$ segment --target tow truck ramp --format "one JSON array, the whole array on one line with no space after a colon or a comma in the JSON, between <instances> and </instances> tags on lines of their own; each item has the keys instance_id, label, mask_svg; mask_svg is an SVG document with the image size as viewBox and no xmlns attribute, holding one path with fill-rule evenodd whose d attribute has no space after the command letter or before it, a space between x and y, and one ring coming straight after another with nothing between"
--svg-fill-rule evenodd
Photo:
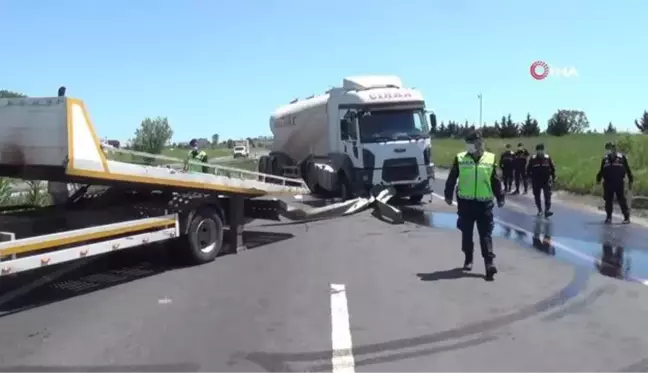
<instances>
[{"instance_id":1,"label":"tow truck ramp","mask_svg":"<svg viewBox=\"0 0 648 373\"><path fill-rule=\"evenodd\" d=\"M283 179L274 175L265 175L249 171L238 171L252 177L246 178L221 176L211 173L178 171L171 168L141 165L108 159L82 100L64 97L48 98L22 98L0 99L0 176L37 180L44 180L104 185L127 184L145 185L182 190L228 193L257 197L274 193L308 193L302 182L298 182L297 186L265 181ZM207 165L215 169L219 166ZM152 159L157 156L148 154Z\"/></svg>"},{"instance_id":2,"label":"tow truck ramp","mask_svg":"<svg viewBox=\"0 0 648 373\"><path fill-rule=\"evenodd\" d=\"M84 185L62 205L46 206L13 206L0 209L0 277L65 262L171 239L183 239L184 245L179 245L192 264L199 264L211 261L221 254L244 251L243 229L246 222L255 219L281 220L281 217L293 220L324 219L353 214L375 205L380 213L396 223L402 222L400 211L386 203L394 194L393 189L375 190L366 197L336 203L319 208L297 208L276 196L306 195L310 192L303 181L218 165L193 162L207 172L184 172L185 160L133 151L103 148L83 102L74 98L55 97L51 98L30 98L0 99L0 176L28 180L43 180ZM116 155L142 156L149 164L130 163ZM168 165L152 165L161 160Z\"/></svg>"}]
</instances>

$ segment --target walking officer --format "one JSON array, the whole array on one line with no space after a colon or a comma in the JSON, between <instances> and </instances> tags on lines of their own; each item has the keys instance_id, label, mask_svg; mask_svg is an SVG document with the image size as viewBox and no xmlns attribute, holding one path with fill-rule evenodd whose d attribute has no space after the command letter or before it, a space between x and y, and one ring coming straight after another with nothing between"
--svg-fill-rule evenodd
<instances>
[{"instance_id":1,"label":"walking officer","mask_svg":"<svg viewBox=\"0 0 648 373\"><path fill-rule=\"evenodd\" d=\"M627 175L629 189L632 189L633 177L627 158L624 154L617 152L616 146L612 141L605 144L606 153L601 162L600 168L596 176L597 183L603 182L603 196L605 203L605 209L606 215L605 224L611 224L613 208L613 200L615 195L624 217L623 224L630 224L630 213L624 189L624 180Z\"/></svg>"},{"instance_id":2,"label":"walking officer","mask_svg":"<svg viewBox=\"0 0 648 373\"><path fill-rule=\"evenodd\" d=\"M537 215L542 217L543 213L540 196L541 192L544 196L544 207L545 205L544 216L547 218L553 215L551 211L551 200L552 186L555 181L555 167L549 155L545 153L545 148L543 144L536 145L536 154L532 155L527 165L526 172L530 179L532 184L532 191L538 212Z\"/></svg>"},{"instance_id":3,"label":"walking officer","mask_svg":"<svg viewBox=\"0 0 648 373\"><path fill-rule=\"evenodd\" d=\"M192 148L189 152L186 159L185 164L185 171L190 171L209 173L209 168L205 166L201 166L189 163L190 159L197 162L208 163L208 158L207 153L201 150L200 151L197 139L192 139L189 144Z\"/></svg>"},{"instance_id":4,"label":"walking officer","mask_svg":"<svg viewBox=\"0 0 648 373\"><path fill-rule=\"evenodd\" d=\"M520 182L522 181L524 188L525 195L528 191L528 183L525 171L526 171L527 161L530 154L524 147L522 143L518 143L518 147L514 154L514 173L516 190L513 194L520 194Z\"/></svg>"},{"instance_id":5,"label":"walking officer","mask_svg":"<svg viewBox=\"0 0 648 373\"><path fill-rule=\"evenodd\" d=\"M465 137L466 151L458 153L446 181L444 197L447 204L452 205L454 191L458 180L457 195L458 216L457 227L462 231L462 250L465 256L463 269L467 271L472 270L474 246L473 239L474 224L477 225L482 256L485 264L486 280L492 280L497 271L494 261L495 255L493 251L492 233L494 225L493 208L493 199L495 198L499 207L504 206L505 196L501 182L497 175L495 155L493 153L484 151L481 135L477 132L472 131Z\"/></svg>"},{"instance_id":6,"label":"walking officer","mask_svg":"<svg viewBox=\"0 0 648 373\"><path fill-rule=\"evenodd\" d=\"M502 171L503 181L506 192L511 192L513 182L514 154L509 143L504 146L506 150L500 155L499 166Z\"/></svg>"}]
</instances>

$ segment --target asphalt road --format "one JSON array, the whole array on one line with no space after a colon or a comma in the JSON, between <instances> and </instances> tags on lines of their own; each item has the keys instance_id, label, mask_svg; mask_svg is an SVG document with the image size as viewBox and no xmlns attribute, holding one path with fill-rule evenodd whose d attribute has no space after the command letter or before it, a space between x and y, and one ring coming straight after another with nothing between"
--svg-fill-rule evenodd
<instances>
[{"instance_id":1,"label":"asphalt road","mask_svg":"<svg viewBox=\"0 0 648 373\"><path fill-rule=\"evenodd\" d=\"M605 217L604 212L575 208L557 201L551 208L556 214L548 220L536 218L536 209L530 189L528 195L507 196L507 206L503 209L496 209L496 218L542 237L547 236L567 246L569 250L559 250L553 255L576 264L592 265L590 258L602 259L609 264L603 266L603 272L610 275L619 273L626 278L648 283L648 234L648 225L638 220L632 225L621 225L622 216L615 216L612 225L602 224ZM432 188L443 196L446 175L442 172ZM497 228L515 237L526 235L508 227L500 224ZM622 268L613 268L616 262L620 263Z\"/></svg>"},{"instance_id":2,"label":"asphalt road","mask_svg":"<svg viewBox=\"0 0 648 373\"><path fill-rule=\"evenodd\" d=\"M252 249L241 254L222 257L208 265L179 269L164 247L120 253L99 259L0 282L0 367L6 371L39 371L55 369L69 371L401 371L647 371L648 290L643 284L604 277L585 261L573 263L557 254L553 257L544 254L551 249L535 249L531 231L521 235L498 224L496 245L499 273L494 283L482 279L483 265L478 262L472 275L456 270L462 261L455 221L455 208L436 200L423 208L406 208L408 224L390 225L366 212L350 217L304 224L252 224L245 239ZM526 224L513 206L498 212L499 218L511 217L515 224ZM553 237L556 253L575 249ZM557 210L556 219L570 220L566 212ZM584 215L594 222L601 217Z\"/></svg>"}]
</instances>

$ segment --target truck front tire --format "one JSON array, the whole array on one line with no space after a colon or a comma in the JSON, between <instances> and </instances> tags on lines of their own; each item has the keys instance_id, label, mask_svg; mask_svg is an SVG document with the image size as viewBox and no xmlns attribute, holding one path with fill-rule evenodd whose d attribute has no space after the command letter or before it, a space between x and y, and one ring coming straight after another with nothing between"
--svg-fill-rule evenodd
<instances>
[{"instance_id":1,"label":"truck front tire","mask_svg":"<svg viewBox=\"0 0 648 373\"><path fill-rule=\"evenodd\" d=\"M187 244L187 257L191 264L202 264L212 261L221 253L223 242L223 222L221 217L216 210L208 207L204 207L196 211L188 224L186 238Z\"/></svg>"},{"instance_id":2,"label":"truck front tire","mask_svg":"<svg viewBox=\"0 0 648 373\"><path fill-rule=\"evenodd\" d=\"M410 202L418 204L419 203L422 201L424 196L422 195L413 195L409 197L409 200Z\"/></svg>"}]
</instances>

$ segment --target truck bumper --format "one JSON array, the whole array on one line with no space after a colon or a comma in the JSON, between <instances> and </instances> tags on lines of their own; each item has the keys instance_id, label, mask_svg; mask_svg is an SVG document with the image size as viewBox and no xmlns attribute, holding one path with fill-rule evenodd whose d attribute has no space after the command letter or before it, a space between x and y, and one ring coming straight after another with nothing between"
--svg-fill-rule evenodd
<instances>
[{"instance_id":1,"label":"truck bumper","mask_svg":"<svg viewBox=\"0 0 648 373\"><path fill-rule=\"evenodd\" d=\"M425 176L416 180L392 182L387 182L380 180L372 179L380 170L372 170L356 169L353 179L353 187L357 195L363 196L368 194L373 187L379 185L391 187L395 189L396 193L395 197L400 198L418 195L424 195L432 193L431 184L430 180L434 180L434 165L432 164L425 167L420 167L425 169Z\"/></svg>"}]
</instances>

